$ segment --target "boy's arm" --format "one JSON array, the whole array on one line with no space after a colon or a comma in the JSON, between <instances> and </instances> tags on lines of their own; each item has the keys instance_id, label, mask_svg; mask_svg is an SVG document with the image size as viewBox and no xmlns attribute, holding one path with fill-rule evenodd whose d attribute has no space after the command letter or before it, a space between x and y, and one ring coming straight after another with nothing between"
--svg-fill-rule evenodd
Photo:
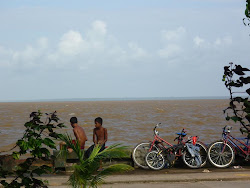
<instances>
[{"instance_id":1,"label":"boy's arm","mask_svg":"<svg viewBox=\"0 0 250 188\"><path fill-rule=\"evenodd\" d=\"M106 127L104 130L104 143L106 143L108 139L108 135Z\"/></svg>"},{"instance_id":2,"label":"boy's arm","mask_svg":"<svg viewBox=\"0 0 250 188\"><path fill-rule=\"evenodd\" d=\"M83 131L85 137L85 141L89 140L88 139L84 130Z\"/></svg>"},{"instance_id":3,"label":"boy's arm","mask_svg":"<svg viewBox=\"0 0 250 188\"><path fill-rule=\"evenodd\" d=\"M79 140L79 138L77 130L73 129L73 132L76 138L76 140Z\"/></svg>"},{"instance_id":4,"label":"boy's arm","mask_svg":"<svg viewBox=\"0 0 250 188\"><path fill-rule=\"evenodd\" d=\"M94 144L97 144L96 138L95 129L93 129L93 140Z\"/></svg>"}]
</instances>

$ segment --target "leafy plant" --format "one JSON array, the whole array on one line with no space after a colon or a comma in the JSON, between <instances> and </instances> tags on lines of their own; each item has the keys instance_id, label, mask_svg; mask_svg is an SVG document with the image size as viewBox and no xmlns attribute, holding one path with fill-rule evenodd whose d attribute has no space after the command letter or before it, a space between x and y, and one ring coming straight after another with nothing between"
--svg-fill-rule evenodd
<instances>
[{"instance_id":1,"label":"leafy plant","mask_svg":"<svg viewBox=\"0 0 250 188\"><path fill-rule=\"evenodd\" d=\"M132 170L134 169L130 166L125 164L117 164L111 165L99 171L98 170L100 166L100 160L110 159L114 158L118 158L127 157L128 155L127 151L127 147L117 144L110 146L104 150L100 152L101 146L97 145L93 150L89 158L88 159L84 159L84 151L81 150L80 145L77 141L75 145L72 142L72 138L68 135L64 135L60 136L61 140L65 142L77 155L79 160L79 164L75 165L73 174L70 176L69 180L70 186L71 184L74 188L85 187L92 187L96 188L99 185L104 182L104 178L109 175L118 172L122 172Z\"/></svg>"},{"instance_id":2,"label":"leafy plant","mask_svg":"<svg viewBox=\"0 0 250 188\"><path fill-rule=\"evenodd\" d=\"M250 26L250 0L246 0L246 5L245 14L246 18L243 18L243 22L245 26L246 25ZM248 23L245 22L248 21Z\"/></svg>"},{"instance_id":3,"label":"leafy plant","mask_svg":"<svg viewBox=\"0 0 250 188\"><path fill-rule=\"evenodd\" d=\"M5 178L10 175L14 175L14 179L9 183L4 180L0 182L4 187L9 188L16 188L24 186L27 187L33 187L45 185L42 181L36 178L35 179L35 174L39 176L44 173L51 172L51 167L44 165L31 169L32 163L38 160L49 161L52 159L49 149L56 149L55 143L52 139L59 139L60 134L56 133L54 129L64 127L64 123L59 123L59 119L56 114L56 112L48 114L46 112L46 117L45 121L42 121L42 114L39 110L38 112L32 112L30 115L30 120L23 125L26 127L23 137L16 142L16 146L19 147L19 151L11 153L14 159L19 159L21 155L30 154L31 157L28 157L24 162L19 164L14 172L9 172L2 169L4 168L0 168L0 177Z\"/></svg>"},{"instance_id":4,"label":"leafy plant","mask_svg":"<svg viewBox=\"0 0 250 188\"><path fill-rule=\"evenodd\" d=\"M248 68L244 68L240 65L234 65L233 67L233 63L230 63L230 66L225 66L224 69L223 81L225 82L225 85L229 91L230 95L230 100L229 107L223 111L226 116L226 120L232 120L235 122L239 122L241 126L240 130L242 133L245 132L249 135L247 136L250 137L250 103L249 98L250 92L250 88L246 89L246 87L250 82L250 77L245 75L247 71L248 73L249 69Z\"/></svg>"}]
</instances>

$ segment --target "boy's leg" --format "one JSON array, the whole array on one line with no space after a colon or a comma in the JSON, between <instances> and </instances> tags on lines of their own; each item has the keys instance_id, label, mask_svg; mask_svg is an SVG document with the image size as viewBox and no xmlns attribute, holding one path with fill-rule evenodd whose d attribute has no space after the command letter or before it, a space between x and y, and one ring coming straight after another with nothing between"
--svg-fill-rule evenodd
<instances>
[{"instance_id":1,"label":"boy's leg","mask_svg":"<svg viewBox=\"0 0 250 188\"><path fill-rule=\"evenodd\" d=\"M103 170L102 165L102 160L100 160L100 165L98 171L102 171ZM103 144L99 152L103 151L105 148L105 144Z\"/></svg>"},{"instance_id":2,"label":"boy's leg","mask_svg":"<svg viewBox=\"0 0 250 188\"><path fill-rule=\"evenodd\" d=\"M103 151L105 148L105 144L103 144L99 152Z\"/></svg>"},{"instance_id":3,"label":"boy's leg","mask_svg":"<svg viewBox=\"0 0 250 188\"><path fill-rule=\"evenodd\" d=\"M60 150L64 150L62 149L66 148L66 143L65 142L61 142L59 143L60 149Z\"/></svg>"},{"instance_id":4,"label":"boy's leg","mask_svg":"<svg viewBox=\"0 0 250 188\"><path fill-rule=\"evenodd\" d=\"M94 144L88 148L85 153L85 158L89 158L93 150L95 145Z\"/></svg>"}]
</instances>

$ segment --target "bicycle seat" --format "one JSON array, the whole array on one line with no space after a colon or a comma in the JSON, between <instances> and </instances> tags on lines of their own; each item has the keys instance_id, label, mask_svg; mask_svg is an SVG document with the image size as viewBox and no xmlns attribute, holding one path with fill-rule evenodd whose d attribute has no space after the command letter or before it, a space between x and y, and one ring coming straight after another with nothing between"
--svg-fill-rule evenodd
<instances>
[{"instance_id":1,"label":"bicycle seat","mask_svg":"<svg viewBox=\"0 0 250 188\"><path fill-rule=\"evenodd\" d=\"M177 135L182 136L183 136L183 137L187 135L188 134L182 132L180 133L176 133Z\"/></svg>"}]
</instances>

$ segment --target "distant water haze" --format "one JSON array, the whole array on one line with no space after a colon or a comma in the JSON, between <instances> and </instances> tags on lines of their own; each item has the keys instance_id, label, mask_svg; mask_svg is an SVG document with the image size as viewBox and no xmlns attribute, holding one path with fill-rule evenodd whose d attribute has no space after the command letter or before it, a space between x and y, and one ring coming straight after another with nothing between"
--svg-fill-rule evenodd
<instances>
[{"instance_id":1,"label":"distant water haze","mask_svg":"<svg viewBox=\"0 0 250 188\"><path fill-rule=\"evenodd\" d=\"M25 129L24 123L29 121L29 114L34 111L40 110L43 112L50 112L57 111L60 120L68 126L59 132L63 133L67 132L74 137L69 121L70 117L75 116L79 119L79 125L83 127L87 135L88 139L86 146L92 145L92 137L94 125L94 119L99 116L103 118L103 125L108 131L108 139L107 146L116 143L121 143L129 146L133 146L140 142L153 139L153 129L156 124L160 122L163 124L159 127L160 136L169 142L174 143L175 134L185 128L188 135L199 136L200 140L207 143L220 139L222 130L225 125L229 125L233 126L232 134L236 136L241 136L239 129L239 125L230 121L226 121L224 116L223 111L228 105L229 100L223 99L201 99L189 100L133 100L107 101L49 102L22 102L0 103L0 135L1 139L0 146L0 151L10 149L19 138L21 138Z\"/></svg>"}]
</instances>

